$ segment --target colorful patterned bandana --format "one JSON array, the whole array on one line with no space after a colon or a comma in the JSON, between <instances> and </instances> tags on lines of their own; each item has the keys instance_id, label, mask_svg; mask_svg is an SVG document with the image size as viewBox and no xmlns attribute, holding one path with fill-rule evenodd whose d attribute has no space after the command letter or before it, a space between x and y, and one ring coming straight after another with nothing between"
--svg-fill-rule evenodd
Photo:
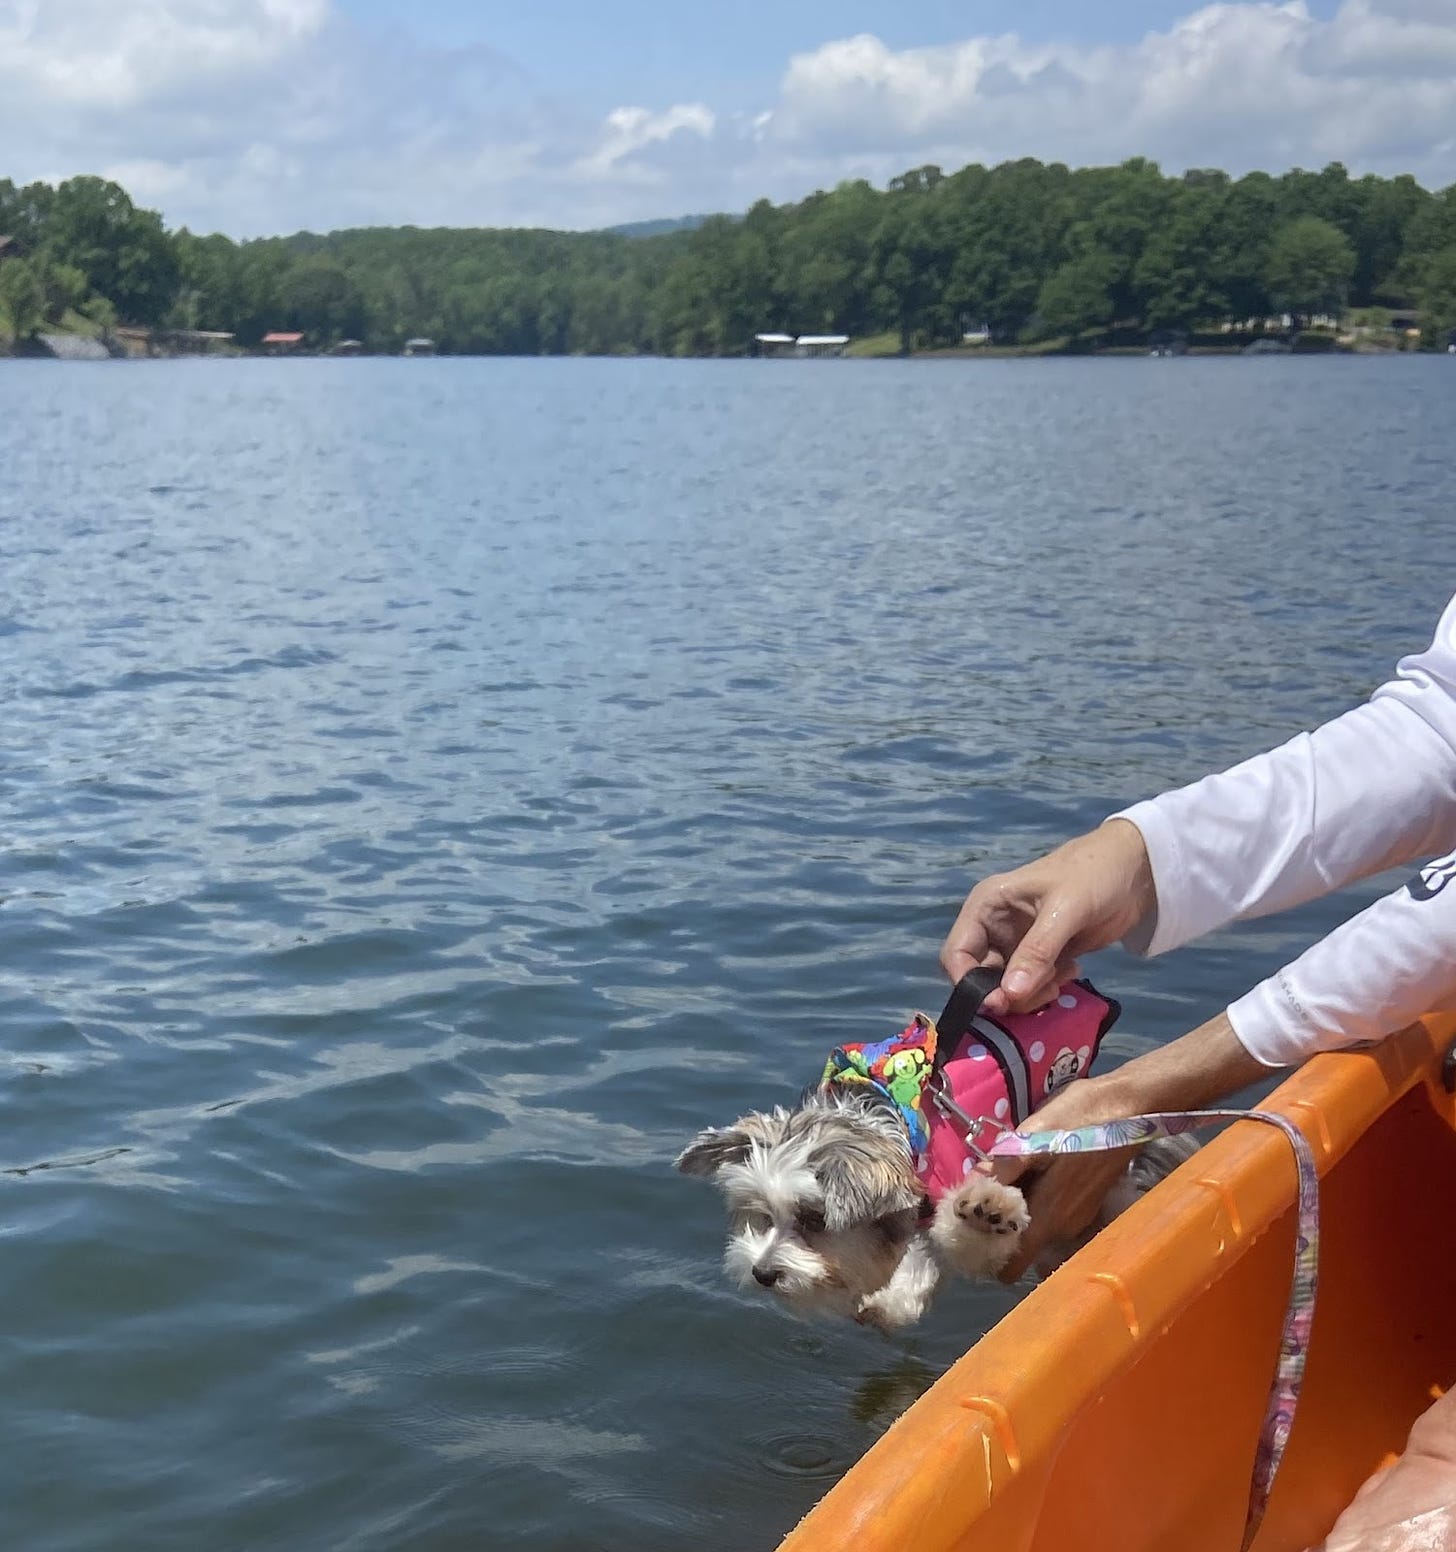
<instances>
[{"instance_id":1,"label":"colorful patterned bandana","mask_svg":"<svg viewBox=\"0 0 1456 1552\"><path fill-rule=\"evenodd\" d=\"M895 1105L905 1123L913 1155L918 1160L929 1145L929 1129L922 1101L936 1053L936 1028L934 1022L922 1014L917 1014L914 1021L897 1036L882 1041L853 1043L835 1049L827 1061L819 1086L826 1087L834 1083L871 1085Z\"/></svg>"}]
</instances>

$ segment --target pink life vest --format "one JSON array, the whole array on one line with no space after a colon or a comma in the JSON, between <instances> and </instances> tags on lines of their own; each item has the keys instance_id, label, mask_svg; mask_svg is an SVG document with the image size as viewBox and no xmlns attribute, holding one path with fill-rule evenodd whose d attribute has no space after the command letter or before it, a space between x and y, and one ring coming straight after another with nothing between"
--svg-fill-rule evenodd
<instances>
[{"instance_id":1,"label":"pink life vest","mask_svg":"<svg viewBox=\"0 0 1456 1552\"><path fill-rule=\"evenodd\" d=\"M929 1140L916 1162L918 1175L933 1202L957 1186L1003 1132L1015 1129L1057 1089L1089 1072L1103 1038L1120 1013L1120 1006L1083 981L1065 983L1052 1003L1032 1013L992 1016L978 1012L959 1036L949 1028L939 1035L936 1072L929 1080L924 1105Z\"/></svg>"},{"instance_id":2,"label":"pink life vest","mask_svg":"<svg viewBox=\"0 0 1456 1552\"><path fill-rule=\"evenodd\" d=\"M938 1022L921 1013L897 1036L882 1041L846 1044L830 1054L820 1084L867 1084L882 1093L901 1112L917 1174L933 1203L959 1184L1002 1133L1015 1129L1059 1087L1088 1073L1104 1035L1120 1014L1120 1006L1083 981L1065 983L1052 1003L1034 1013L993 1016L980 1012L980 1004L1000 979L996 972L972 971L957 985Z\"/></svg>"}]
</instances>

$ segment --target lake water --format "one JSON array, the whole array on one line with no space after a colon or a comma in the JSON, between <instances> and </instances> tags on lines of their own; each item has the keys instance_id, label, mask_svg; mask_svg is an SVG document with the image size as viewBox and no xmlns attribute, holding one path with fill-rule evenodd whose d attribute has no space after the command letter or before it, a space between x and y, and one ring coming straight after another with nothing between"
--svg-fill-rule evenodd
<instances>
[{"instance_id":1,"label":"lake water","mask_svg":"<svg viewBox=\"0 0 1456 1552\"><path fill-rule=\"evenodd\" d=\"M722 1285L717 1198L669 1166L694 1129L795 1093L838 1039L890 1032L911 1008L941 1004L936 949L968 883L1093 823L1113 807L1264 747L1358 700L1428 634L1454 586L1456 362L1408 359L857 364L539 361L0 364L0 1394L6 1399L0 1541L25 1552L355 1552L769 1547L900 1410L1012 1301L1009 1291L955 1289L911 1339L804 1326ZM1369 889L1147 964L1108 954L1091 970L1126 1006L1113 1058L1186 1030L1346 915Z\"/></svg>"}]
</instances>

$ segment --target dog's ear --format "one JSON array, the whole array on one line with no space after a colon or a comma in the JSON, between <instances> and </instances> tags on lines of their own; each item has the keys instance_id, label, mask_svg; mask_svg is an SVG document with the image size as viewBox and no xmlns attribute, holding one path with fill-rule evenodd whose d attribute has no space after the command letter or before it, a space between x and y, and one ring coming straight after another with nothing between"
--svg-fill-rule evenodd
<instances>
[{"instance_id":1,"label":"dog's ear","mask_svg":"<svg viewBox=\"0 0 1456 1552\"><path fill-rule=\"evenodd\" d=\"M918 1207L922 1192L903 1154L878 1146L862 1146L858 1139L845 1139L819 1152L813 1165L823 1193L826 1228L837 1231Z\"/></svg>"},{"instance_id":2,"label":"dog's ear","mask_svg":"<svg viewBox=\"0 0 1456 1552\"><path fill-rule=\"evenodd\" d=\"M701 1132L676 1159L674 1168L685 1174L702 1178L711 1178L725 1165L743 1162L750 1151L753 1139L748 1130L739 1124L724 1128L709 1128Z\"/></svg>"}]
</instances>

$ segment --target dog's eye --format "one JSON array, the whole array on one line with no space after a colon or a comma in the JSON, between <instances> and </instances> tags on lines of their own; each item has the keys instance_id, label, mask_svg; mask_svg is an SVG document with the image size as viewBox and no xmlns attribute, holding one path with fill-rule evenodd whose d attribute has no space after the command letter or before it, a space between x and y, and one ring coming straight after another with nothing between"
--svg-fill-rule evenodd
<instances>
[{"instance_id":1,"label":"dog's eye","mask_svg":"<svg viewBox=\"0 0 1456 1552\"><path fill-rule=\"evenodd\" d=\"M797 1215L797 1224L802 1233L819 1233L825 1231L826 1221L823 1212L817 1209L806 1208L799 1211Z\"/></svg>"},{"instance_id":2,"label":"dog's eye","mask_svg":"<svg viewBox=\"0 0 1456 1552\"><path fill-rule=\"evenodd\" d=\"M749 1211L744 1214L744 1224L746 1228L756 1233L766 1233L773 1228L773 1220L769 1214L756 1211Z\"/></svg>"}]
</instances>

